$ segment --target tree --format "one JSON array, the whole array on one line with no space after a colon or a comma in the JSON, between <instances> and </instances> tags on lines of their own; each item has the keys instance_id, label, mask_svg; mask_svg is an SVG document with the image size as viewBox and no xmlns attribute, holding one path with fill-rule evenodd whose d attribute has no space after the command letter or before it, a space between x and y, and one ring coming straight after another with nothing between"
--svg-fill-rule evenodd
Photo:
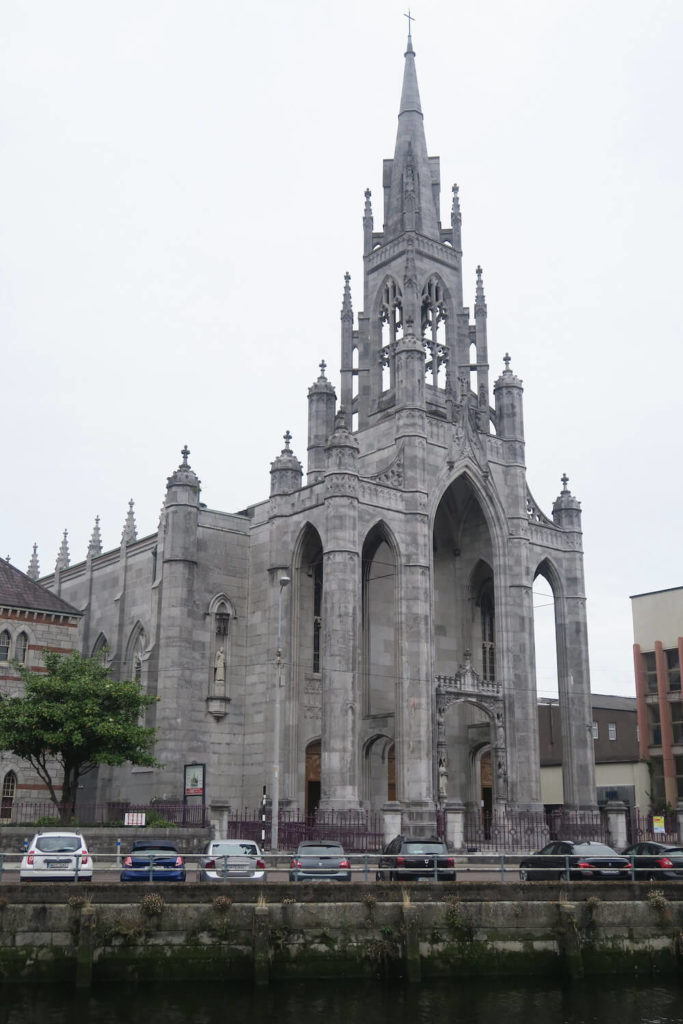
<instances>
[{"instance_id":1,"label":"tree","mask_svg":"<svg viewBox=\"0 0 683 1024\"><path fill-rule=\"evenodd\" d=\"M101 764L120 765L126 762L144 766L158 766L152 752L156 730L140 725L141 714L157 699L144 693L139 683L133 680L115 681L100 659L82 658L77 651L65 656L50 652L44 652L45 673L30 672L25 666L17 665L25 685L23 697L0 698L0 747L29 762L46 785L62 821L68 821L74 813L79 779ZM61 773L61 784L52 776Z\"/></svg>"}]
</instances>

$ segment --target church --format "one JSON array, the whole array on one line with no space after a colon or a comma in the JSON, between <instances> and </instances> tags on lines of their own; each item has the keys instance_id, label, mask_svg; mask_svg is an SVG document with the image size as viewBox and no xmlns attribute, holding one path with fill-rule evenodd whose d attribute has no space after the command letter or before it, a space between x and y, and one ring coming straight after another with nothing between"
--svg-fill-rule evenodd
<instances>
[{"instance_id":1,"label":"church","mask_svg":"<svg viewBox=\"0 0 683 1024\"><path fill-rule=\"evenodd\" d=\"M186 785L185 765L205 765L205 799L212 821L227 808L256 807L265 787L280 807L345 811L392 809L404 833L434 827L437 808L542 811L532 595L534 579L544 576L554 597L564 807L590 811L596 804L580 504L568 489L566 475L549 516L540 511L527 487L522 382L506 352L489 364L486 301L481 267L473 281L463 281L459 187L451 187L449 220L442 224L440 158L428 155L411 35L406 48L394 155L384 160L381 204L366 190L362 220L364 281L353 297L347 273L341 303L341 371L338 391L322 364L308 391L306 472L288 434L270 466L270 496L238 512L213 511L201 502L201 452L184 451L167 484L157 533L138 538L132 502L119 549L104 552L96 522L85 561L71 564L65 537L54 574L40 581L79 615L78 647L84 655L105 657L116 677L136 678L158 700L148 711L147 724L156 728L158 768L99 768L90 797L98 802L182 800ZM464 305L464 293L473 291L473 310Z\"/></svg>"}]
</instances>

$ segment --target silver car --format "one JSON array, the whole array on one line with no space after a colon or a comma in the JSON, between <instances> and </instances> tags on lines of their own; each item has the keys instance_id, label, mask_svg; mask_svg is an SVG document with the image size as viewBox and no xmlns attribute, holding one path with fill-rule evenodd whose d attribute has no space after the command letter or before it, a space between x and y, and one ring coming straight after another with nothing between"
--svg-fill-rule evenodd
<instances>
[{"instance_id":1,"label":"silver car","mask_svg":"<svg viewBox=\"0 0 683 1024\"><path fill-rule=\"evenodd\" d=\"M93 865L83 836L79 833L63 831L55 831L35 834L32 838L20 865L20 881L92 881Z\"/></svg>"},{"instance_id":2,"label":"silver car","mask_svg":"<svg viewBox=\"0 0 683 1024\"><path fill-rule=\"evenodd\" d=\"M239 839L217 839L210 842L207 846L199 866L198 878L200 882L216 882L238 880L266 880L266 868L259 846L253 840Z\"/></svg>"}]
</instances>

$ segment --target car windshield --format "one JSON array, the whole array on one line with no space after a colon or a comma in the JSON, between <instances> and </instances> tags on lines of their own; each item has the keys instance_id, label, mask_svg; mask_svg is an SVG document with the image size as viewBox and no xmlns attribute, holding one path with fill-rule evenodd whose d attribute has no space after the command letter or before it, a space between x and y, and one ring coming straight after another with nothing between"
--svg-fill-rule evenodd
<instances>
[{"instance_id":1,"label":"car windshield","mask_svg":"<svg viewBox=\"0 0 683 1024\"><path fill-rule=\"evenodd\" d=\"M403 845L403 851L410 854L419 855L440 853L443 852L443 845L439 842L409 842Z\"/></svg>"},{"instance_id":2,"label":"car windshield","mask_svg":"<svg viewBox=\"0 0 683 1024\"><path fill-rule=\"evenodd\" d=\"M336 856L343 856L343 850L341 846L335 846L327 844L329 845L309 845L299 848L298 854L304 856L308 855L319 856L323 855Z\"/></svg>"},{"instance_id":3,"label":"car windshield","mask_svg":"<svg viewBox=\"0 0 683 1024\"><path fill-rule=\"evenodd\" d=\"M603 844L597 843L591 843L587 844L576 844L573 849L573 853L582 857L599 856L609 856L611 857L618 856L613 849Z\"/></svg>"},{"instance_id":4,"label":"car windshield","mask_svg":"<svg viewBox=\"0 0 683 1024\"><path fill-rule=\"evenodd\" d=\"M43 853L51 853L62 852L66 853L80 850L82 846L82 842L81 838L77 836L59 835L50 835L48 836L42 836L37 839L35 845L37 850Z\"/></svg>"},{"instance_id":5,"label":"car windshield","mask_svg":"<svg viewBox=\"0 0 683 1024\"><path fill-rule=\"evenodd\" d=\"M213 856L257 856L258 852L255 842L217 842L212 844L210 851Z\"/></svg>"}]
</instances>

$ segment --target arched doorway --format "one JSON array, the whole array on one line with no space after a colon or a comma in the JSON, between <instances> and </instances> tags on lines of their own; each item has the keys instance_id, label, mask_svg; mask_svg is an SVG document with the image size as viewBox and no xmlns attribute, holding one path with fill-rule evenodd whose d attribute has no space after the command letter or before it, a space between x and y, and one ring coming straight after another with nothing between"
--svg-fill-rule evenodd
<instances>
[{"instance_id":1,"label":"arched doorway","mask_svg":"<svg viewBox=\"0 0 683 1024\"><path fill-rule=\"evenodd\" d=\"M307 818L314 816L320 803L321 791L321 740L315 740L308 744L306 748L305 777L305 813Z\"/></svg>"}]
</instances>

